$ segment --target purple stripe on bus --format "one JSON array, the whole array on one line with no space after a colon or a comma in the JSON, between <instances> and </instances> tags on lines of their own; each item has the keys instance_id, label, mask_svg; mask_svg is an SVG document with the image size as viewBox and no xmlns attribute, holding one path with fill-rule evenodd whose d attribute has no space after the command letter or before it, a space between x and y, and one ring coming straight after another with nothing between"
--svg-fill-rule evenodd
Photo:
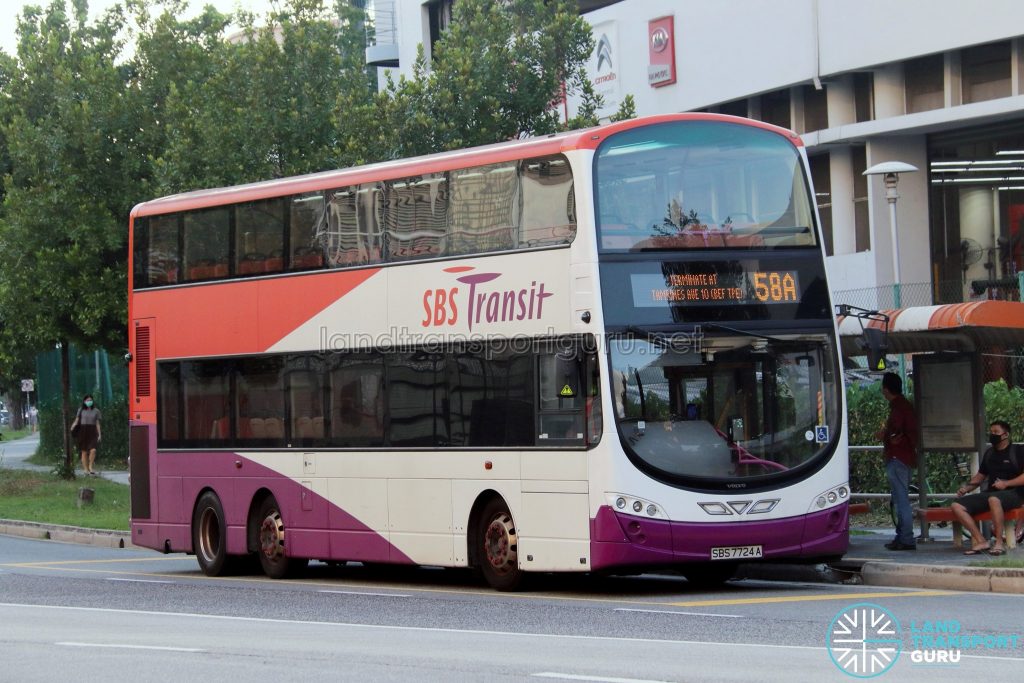
<instances>
[{"instance_id":1,"label":"purple stripe on bus","mask_svg":"<svg viewBox=\"0 0 1024 683\"><path fill-rule=\"evenodd\" d=\"M159 524L135 523L134 540L139 545L163 549L165 541L170 541L170 551L191 551L191 514L199 495L206 489L212 489L220 498L226 518L228 553L245 554L245 530L252 502L263 489L272 493L280 507L287 531L287 553L292 556L326 560L368 561L413 564L413 560L390 543L386 538L310 488L252 460L230 452L163 453L158 457L157 498Z\"/></svg>"},{"instance_id":2,"label":"purple stripe on bus","mask_svg":"<svg viewBox=\"0 0 1024 683\"><path fill-rule=\"evenodd\" d=\"M848 550L848 513L846 504L838 507L797 517L757 521L711 523L679 522L643 518L616 513L610 506L602 506L591 523L591 567L596 570L620 566L659 565L709 561L711 547L750 545L762 545L765 559L793 559L842 555Z\"/></svg>"}]
</instances>

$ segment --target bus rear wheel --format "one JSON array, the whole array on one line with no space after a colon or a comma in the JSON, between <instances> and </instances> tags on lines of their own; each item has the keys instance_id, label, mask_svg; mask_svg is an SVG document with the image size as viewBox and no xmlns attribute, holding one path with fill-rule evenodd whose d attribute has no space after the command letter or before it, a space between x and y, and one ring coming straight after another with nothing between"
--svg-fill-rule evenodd
<instances>
[{"instance_id":1,"label":"bus rear wheel","mask_svg":"<svg viewBox=\"0 0 1024 683\"><path fill-rule=\"evenodd\" d=\"M258 546L257 553L262 569L267 576L274 579L281 579L297 573L309 562L305 559L288 557L286 553L286 531L280 509L273 496L263 499L256 516L256 537Z\"/></svg>"},{"instance_id":2,"label":"bus rear wheel","mask_svg":"<svg viewBox=\"0 0 1024 683\"><path fill-rule=\"evenodd\" d=\"M219 576L227 572L229 565L226 547L226 527L223 508L218 496L211 491L207 491L199 498L193 514L192 523L192 545L200 568L206 576Z\"/></svg>"},{"instance_id":3,"label":"bus rear wheel","mask_svg":"<svg viewBox=\"0 0 1024 683\"><path fill-rule=\"evenodd\" d=\"M518 564L518 538L514 521L505 502L499 499L494 499L485 506L480 516L477 536L478 550L478 559L481 572L489 585L499 591L514 591L521 585L524 575Z\"/></svg>"}]
</instances>

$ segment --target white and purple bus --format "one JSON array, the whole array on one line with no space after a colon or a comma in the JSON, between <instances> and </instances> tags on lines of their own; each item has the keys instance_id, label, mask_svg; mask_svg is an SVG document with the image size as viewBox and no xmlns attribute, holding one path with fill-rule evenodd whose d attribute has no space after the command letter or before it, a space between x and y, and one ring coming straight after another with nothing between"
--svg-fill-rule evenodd
<instances>
[{"instance_id":1,"label":"white and purple bus","mask_svg":"<svg viewBox=\"0 0 1024 683\"><path fill-rule=\"evenodd\" d=\"M130 289L132 538L136 545L196 555L202 571L215 576L257 558L268 576L284 577L312 560L474 567L497 589L514 589L527 572L611 572L670 567L697 581L729 579L740 561L815 561L842 556L848 545L848 461L837 337L805 153L797 135L769 125L726 116L681 114L643 118L581 131L323 173L171 196L140 204L132 212Z\"/></svg>"}]
</instances>

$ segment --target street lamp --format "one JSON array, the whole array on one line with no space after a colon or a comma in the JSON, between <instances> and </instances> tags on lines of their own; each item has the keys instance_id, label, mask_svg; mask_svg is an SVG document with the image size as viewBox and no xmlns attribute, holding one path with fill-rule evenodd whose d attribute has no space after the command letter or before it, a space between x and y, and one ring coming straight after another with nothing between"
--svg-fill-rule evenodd
<instances>
[{"instance_id":1,"label":"street lamp","mask_svg":"<svg viewBox=\"0 0 1024 683\"><path fill-rule=\"evenodd\" d=\"M890 215L891 238L892 242L894 308L901 309L901 285L896 203L899 197L897 186L900 173L917 172L918 168L910 164L898 161L890 161L877 164L868 168L862 174L866 176L882 175L886 189L886 197L889 205Z\"/></svg>"}]
</instances>

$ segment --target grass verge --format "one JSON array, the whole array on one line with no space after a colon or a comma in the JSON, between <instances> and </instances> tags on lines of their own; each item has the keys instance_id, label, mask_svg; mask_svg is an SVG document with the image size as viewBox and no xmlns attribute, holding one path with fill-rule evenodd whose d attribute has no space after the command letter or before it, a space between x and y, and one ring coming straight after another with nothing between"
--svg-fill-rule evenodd
<instances>
[{"instance_id":1,"label":"grass verge","mask_svg":"<svg viewBox=\"0 0 1024 683\"><path fill-rule=\"evenodd\" d=\"M97 529L128 530L130 511L129 486L96 477L66 481L48 473L20 470L0 469L0 518L15 520L78 526ZM95 490L94 502L79 509L76 504L79 488L89 487Z\"/></svg>"},{"instance_id":2,"label":"grass verge","mask_svg":"<svg viewBox=\"0 0 1024 683\"><path fill-rule=\"evenodd\" d=\"M0 429L0 436L2 436L2 440L0 443L14 441L30 435L33 431L28 427L17 430L12 430L5 427Z\"/></svg>"},{"instance_id":3,"label":"grass verge","mask_svg":"<svg viewBox=\"0 0 1024 683\"><path fill-rule=\"evenodd\" d=\"M999 557L981 561L970 562L970 566L984 567L989 568L1024 568L1024 556L1020 555L1007 555Z\"/></svg>"}]
</instances>

